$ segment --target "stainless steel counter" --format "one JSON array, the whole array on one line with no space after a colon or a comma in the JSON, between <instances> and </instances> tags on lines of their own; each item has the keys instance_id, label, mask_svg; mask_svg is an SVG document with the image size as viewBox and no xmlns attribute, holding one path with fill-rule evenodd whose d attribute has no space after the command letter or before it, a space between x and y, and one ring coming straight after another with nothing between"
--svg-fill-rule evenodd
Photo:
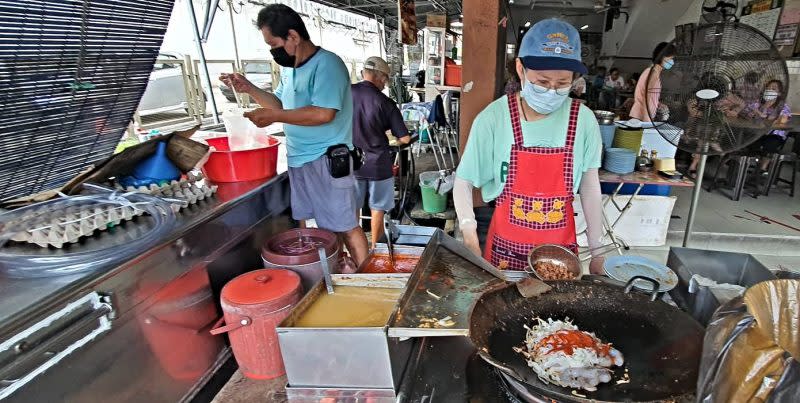
<instances>
[{"instance_id":1,"label":"stainless steel counter","mask_svg":"<svg viewBox=\"0 0 800 403\"><path fill-rule=\"evenodd\" d=\"M102 400L125 401L178 401L190 394L226 353L222 337L208 337L207 329L217 317L216 294L220 285L239 273L258 268L260 243L267 237L293 225L288 214L290 193L287 174L282 174L272 180L221 184L216 195L178 213L175 228L157 243L142 249L137 258L115 267L100 266L94 271L68 276L33 279L0 278L0 396L10 384L20 389L9 395L10 401ZM195 363L204 367L202 371L181 372L168 357L170 349L180 349L180 340L196 340L198 350L213 355ZM127 223L90 241L98 246L117 243L151 224L145 217L139 217L145 219ZM89 301L74 309L58 326L45 332L39 327L81 301ZM86 340L74 350L70 343L82 337ZM105 329L90 337L87 328ZM55 365L43 365L65 352ZM202 312L203 323L197 323L198 311ZM160 326L154 334L152 325L157 322ZM163 340L179 335L164 345ZM217 286L212 295L212 284Z\"/></svg>"}]
</instances>

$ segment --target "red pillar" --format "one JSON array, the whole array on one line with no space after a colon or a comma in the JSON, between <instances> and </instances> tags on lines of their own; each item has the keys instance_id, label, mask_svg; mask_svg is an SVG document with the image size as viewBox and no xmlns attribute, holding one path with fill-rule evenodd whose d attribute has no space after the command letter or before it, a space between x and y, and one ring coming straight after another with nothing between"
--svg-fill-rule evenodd
<instances>
[{"instance_id":1,"label":"red pillar","mask_svg":"<svg viewBox=\"0 0 800 403\"><path fill-rule=\"evenodd\" d=\"M460 147L462 152L466 144L472 123L477 114L482 110L492 101L498 97L503 87L506 28L498 25L504 13L500 0L462 0L464 22L463 43L462 92L460 106ZM472 87L469 91L464 91L471 83ZM480 197L476 197L476 203L480 202Z\"/></svg>"}]
</instances>

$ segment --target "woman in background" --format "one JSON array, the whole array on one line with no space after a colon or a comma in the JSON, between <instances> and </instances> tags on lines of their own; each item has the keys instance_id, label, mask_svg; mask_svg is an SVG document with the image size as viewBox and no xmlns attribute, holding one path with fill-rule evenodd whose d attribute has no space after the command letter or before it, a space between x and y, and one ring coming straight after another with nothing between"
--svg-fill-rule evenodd
<instances>
[{"instance_id":1,"label":"woman in background","mask_svg":"<svg viewBox=\"0 0 800 403\"><path fill-rule=\"evenodd\" d=\"M661 74L664 70L669 70L674 64L674 58L676 51L675 45L665 42L661 42L654 48L652 59L653 65L645 69L642 73L635 88L634 95L634 103L629 116L644 122L651 122L650 113L654 113L660 108Z\"/></svg>"},{"instance_id":2,"label":"woman in background","mask_svg":"<svg viewBox=\"0 0 800 403\"><path fill-rule=\"evenodd\" d=\"M718 100L711 105L699 104L696 97L687 102L687 109L690 119L687 127L705 131L704 136L707 140L710 148L718 153L722 152L718 140L724 123L718 120L721 112L726 118L736 118L746 106L747 102L739 96L735 86L735 82L731 82L729 86L727 81L712 72L706 72L699 79L694 91L696 93L704 89L711 89L721 94ZM693 154L691 163L688 169L688 176L692 179L696 179L697 168L701 158L701 154ZM697 119L701 119L705 113L708 107L714 112L710 114L714 124L698 126Z\"/></svg>"},{"instance_id":3,"label":"woman in background","mask_svg":"<svg viewBox=\"0 0 800 403\"><path fill-rule=\"evenodd\" d=\"M781 126L786 124L791 117L791 112L789 106L785 103L786 95L784 85L780 80L770 80L766 84L759 100L748 105L743 112L746 117L756 120L773 120L775 126ZM775 154L780 152L786 141L788 132L785 130L779 130L775 129L766 135L761 137L751 148L755 151L761 152L767 155L761 161L760 167L762 175L766 175L766 171L770 162L769 154Z\"/></svg>"}]
</instances>

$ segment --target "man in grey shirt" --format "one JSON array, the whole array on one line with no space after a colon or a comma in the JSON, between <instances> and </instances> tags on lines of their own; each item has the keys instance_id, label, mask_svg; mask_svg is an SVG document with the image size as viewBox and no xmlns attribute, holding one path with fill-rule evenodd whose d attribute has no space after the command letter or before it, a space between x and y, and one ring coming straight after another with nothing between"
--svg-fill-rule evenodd
<instances>
[{"instance_id":1,"label":"man in grey shirt","mask_svg":"<svg viewBox=\"0 0 800 403\"><path fill-rule=\"evenodd\" d=\"M356 202L359 209L363 206L366 195L369 192L369 205L371 212L371 235L373 248L383 234L383 222L385 213L391 211L394 206L394 182L389 141L385 131L390 130L400 144L408 144L411 139L400 112L393 100L381 92L389 79L390 70L388 64L382 58L373 56L366 60L362 73L363 81L353 85L351 90L353 99L353 144L364 151L365 163L356 173Z\"/></svg>"}]
</instances>

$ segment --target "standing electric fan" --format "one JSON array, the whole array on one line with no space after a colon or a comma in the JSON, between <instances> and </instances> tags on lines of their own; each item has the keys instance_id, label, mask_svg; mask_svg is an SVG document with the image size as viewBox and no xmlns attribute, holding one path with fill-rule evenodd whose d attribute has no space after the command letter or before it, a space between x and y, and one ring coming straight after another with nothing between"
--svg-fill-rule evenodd
<instances>
[{"instance_id":1,"label":"standing electric fan","mask_svg":"<svg viewBox=\"0 0 800 403\"><path fill-rule=\"evenodd\" d=\"M693 44L678 51L684 54L676 54L674 68L660 72L660 90L655 79L649 79L646 86L648 95L660 92L659 107L648 111L655 128L662 137L681 150L701 156L698 166L697 175L683 245L687 246L691 233L708 155L722 155L743 149L771 131L775 116L764 118L746 113L749 106L760 102L761 92L767 82L777 80L783 84L784 94L788 93L788 71L784 60L769 38L761 32L750 26L736 22L728 22L700 26L695 31ZM736 103L744 107L740 113L734 113Z\"/></svg>"}]
</instances>

